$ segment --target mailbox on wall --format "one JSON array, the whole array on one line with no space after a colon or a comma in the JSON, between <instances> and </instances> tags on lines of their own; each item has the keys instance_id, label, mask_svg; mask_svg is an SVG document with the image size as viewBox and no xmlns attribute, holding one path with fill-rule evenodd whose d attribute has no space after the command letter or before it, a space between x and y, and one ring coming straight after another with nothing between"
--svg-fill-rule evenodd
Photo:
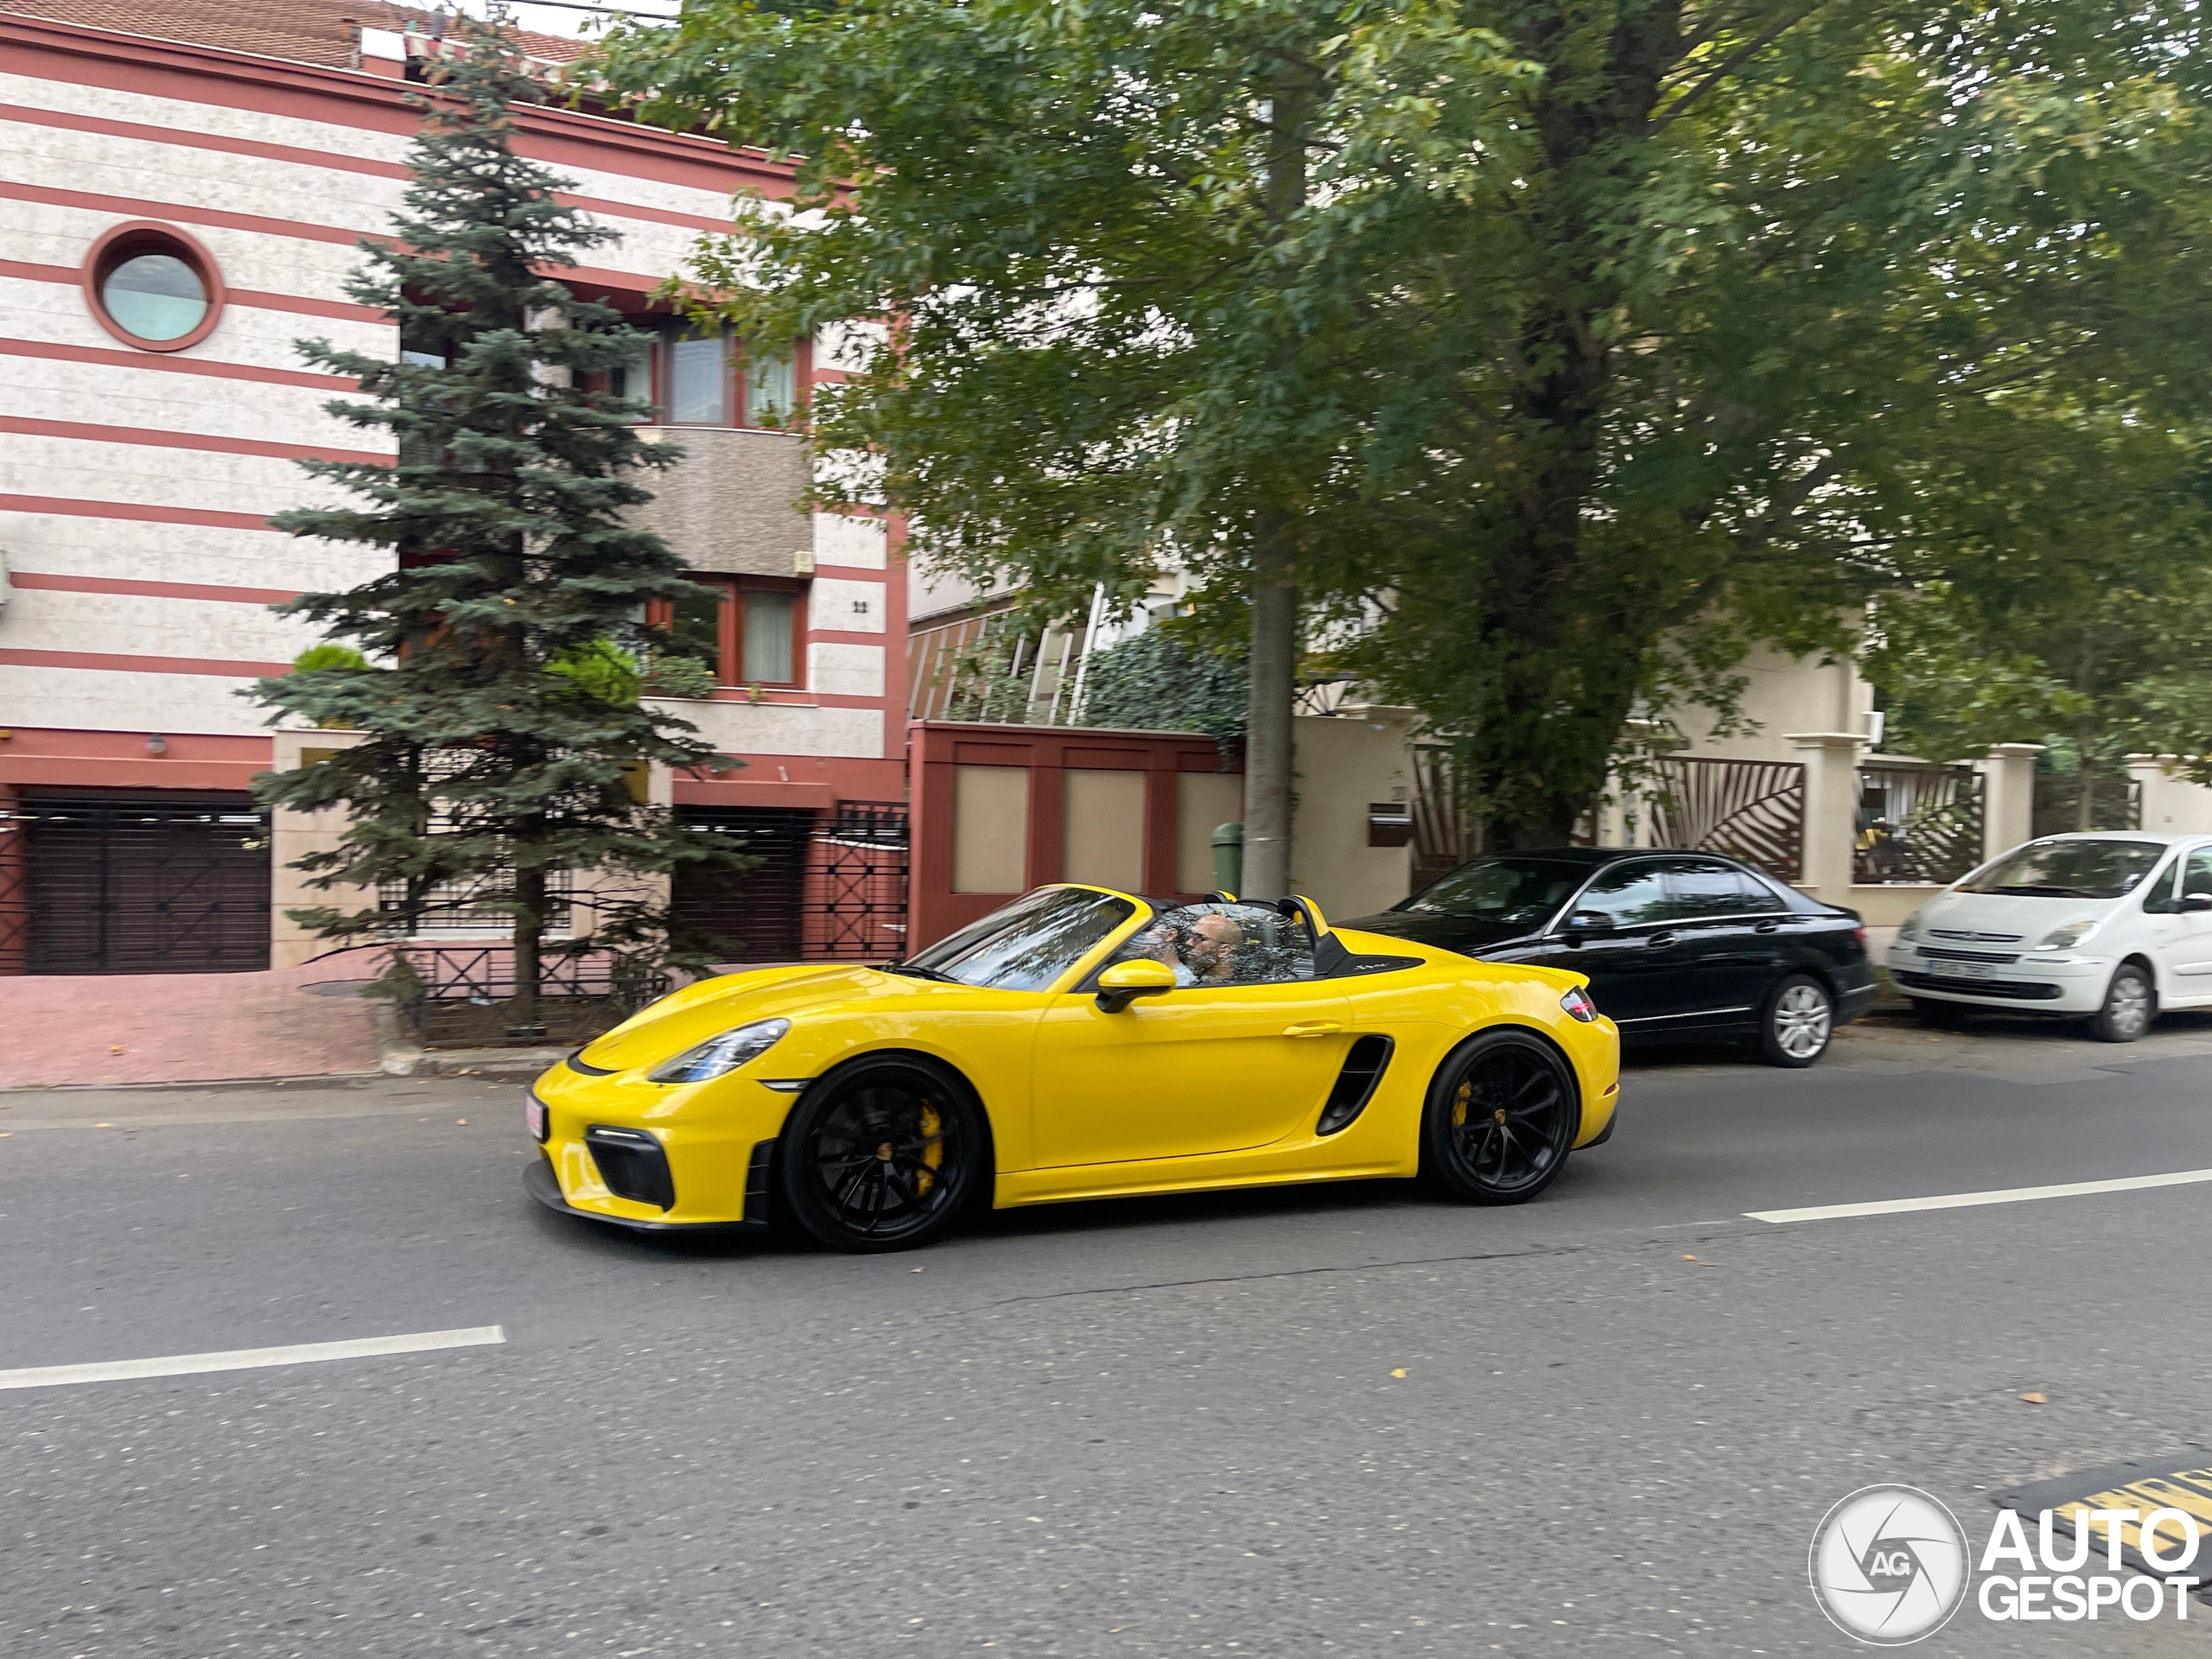
<instances>
[{"instance_id":1,"label":"mailbox on wall","mask_svg":"<svg viewBox=\"0 0 2212 1659\"><path fill-rule=\"evenodd\" d=\"M1370 803L1368 809L1368 846L1374 848L1402 848L1410 843L1413 833L1412 809L1409 803L1402 802Z\"/></svg>"}]
</instances>

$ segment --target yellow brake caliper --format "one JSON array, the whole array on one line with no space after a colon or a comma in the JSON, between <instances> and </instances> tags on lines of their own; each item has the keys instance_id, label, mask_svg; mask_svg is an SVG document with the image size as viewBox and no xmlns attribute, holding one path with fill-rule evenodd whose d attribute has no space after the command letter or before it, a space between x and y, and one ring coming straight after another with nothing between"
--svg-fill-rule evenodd
<instances>
[{"instance_id":1,"label":"yellow brake caliper","mask_svg":"<svg viewBox=\"0 0 2212 1659\"><path fill-rule=\"evenodd\" d=\"M1452 1121L1455 1128L1464 1127L1472 1096L1471 1082L1463 1082L1459 1088L1454 1099Z\"/></svg>"},{"instance_id":2,"label":"yellow brake caliper","mask_svg":"<svg viewBox=\"0 0 2212 1659\"><path fill-rule=\"evenodd\" d=\"M916 1188L918 1197L926 1196L934 1185L936 1178L933 1172L941 1166L944 1160L944 1144L941 1133L943 1121L932 1103L924 1102L920 1116L920 1128L925 1141L922 1154L923 1168L917 1172Z\"/></svg>"}]
</instances>

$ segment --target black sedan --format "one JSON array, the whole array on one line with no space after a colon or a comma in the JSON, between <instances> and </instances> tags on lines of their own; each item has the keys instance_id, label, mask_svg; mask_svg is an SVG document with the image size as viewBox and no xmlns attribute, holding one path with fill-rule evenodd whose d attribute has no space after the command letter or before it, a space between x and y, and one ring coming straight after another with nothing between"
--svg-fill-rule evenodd
<instances>
[{"instance_id":1,"label":"black sedan","mask_svg":"<svg viewBox=\"0 0 2212 1659\"><path fill-rule=\"evenodd\" d=\"M1484 855L1459 868L1386 912L1343 923L1346 927L1408 938L1483 959L1563 968L1587 975L1598 1007L1618 1024L1626 1046L1742 1039L1770 1065L1809 1066L1825 1052L1835 1027L1866 1013L1876 992L1863 929L1855 912L1818 902L1751 868L1715 855L1569 848Z\"/></svg>"}]
</instances>

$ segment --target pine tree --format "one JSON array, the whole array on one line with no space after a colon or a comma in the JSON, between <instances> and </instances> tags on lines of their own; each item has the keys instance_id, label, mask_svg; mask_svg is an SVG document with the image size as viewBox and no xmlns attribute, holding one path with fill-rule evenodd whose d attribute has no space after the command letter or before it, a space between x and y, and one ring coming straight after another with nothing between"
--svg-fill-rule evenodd
<instances>
[{"instance_id":1,"label":"pine tree","mask_svg":"<svg viewBox=\"0 0 2212 1659\"><path fill-rule=\"evenodd\" d=\"M333 402L334 415L397 440L397 463L312 461L306 469L351 494L352 505L288 510L270 523L291 534L387 549L394 568L347 592L305 594L280 607L359 646L369 664L317 667L258 683L257 695L284 715L365 732L365 741L298 769L259 779L262 799L302 810L342 806L352 818L337 847L298 860L315 887L398 887L406 931L441 910L487 911L512 917L517 1023L535 1027L550 880L560 870L650 879L690 862L742 868L737 842L688 830L632 792L648 764L731 768L686 722L640 704L634 679L594 671L613 650L646 663L671 643L645 620L647 602L684 594L683 566L660 537L625 521L651 494L636 479L682 454L638 435L645 408L588 385L638 355L649 337L545 276L616 236L555 199L569 182L512 153L517 106L540 97L522 58L500 30L473 26L433 79L391 241L368 240L348 292L398 322L403 352L391 361L303 340L308 359L358 383L372 402ZM599 896L590 947L665 959L671 950L667 911L634 881L627 896ZM393 928L391 909L294 911L324 938L372 938Z\"/></svg>"}]
</instances>

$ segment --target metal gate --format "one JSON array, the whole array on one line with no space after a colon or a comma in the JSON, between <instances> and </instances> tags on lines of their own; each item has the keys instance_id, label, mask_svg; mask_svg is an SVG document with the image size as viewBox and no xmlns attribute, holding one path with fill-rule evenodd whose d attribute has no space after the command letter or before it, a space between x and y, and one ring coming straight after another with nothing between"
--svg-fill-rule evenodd
<instances>
[{"instance_id":1,"label":"metal gate","mask_svg":"<svg viewBox=\"0 0 2212 1659\"><path fill-rule=\"evenodd\" d=\"M1855 884L1948 885L1982 861L1985 779L1967 766L1872 764L1861 766L1853 879Z\"/></svg>"},{"instance_id":2,"label":"metal gate","mask_svg":"<svg viewBox=\"0 0 2212 1659\"><path fill-rule=\"evenodd\" d=\"M1666 756L1654 760L1642 793L1649 817L1647 844L1651 847L1719 852L1757 866L1784 882L1796 882L1802 866L1806 769L1800 763Z\"/></svg>"},{"instance_id":3,"label":"metal gate","mask_svg":"<svg viewBox=\"0 0 2212 1659\"><path fill-rule=\"evenodd\" d=\"M672 902L677 922L685 931L709 936L720 959L753 963L823 960L882 960L903 955L909 868L908 814L903 804L846 802L827 814L791 810L690 807L677 810L682 823L741 838L755 864L738 874L684 870L674 878Z\"/></svg>"},{"instance_id":4,"label":"metal gate","mask_svg":"<svg viewBox=\"0 0 2212 1659\"><path fill-rule=\"evenodd\" d=\"M2090 779L2091 807L2088 826L2082 825L2080 808L2083 781L2079 774L2037 773L2033 781L2031 835L2036 838L2081 830L2130 830L2141 829L2142 789L2140 780L2122 777L2095 777Z\"/></svg>"},{"instance_id":5,"label":"metal gate","mask_svg":"<svg viewBox=\"0 0 2212 1659\"><path fill-rule=\"evenodd\" d=\"M819 824L810 845L802 946L807 959L883 960L905 955L910 862L909 813L904 804L845 802Z\"/></svg>"},{"instance_id":6,"label":"metal gate","mask_svg":"<svg viewBox=\"0 0 2212 1659\"><path fill-rule=\"evenodd\" d=\"M1477 856L1482 849L1480 828L1471 812L1465 781L1451 750L1440 746L1417 746L1412 753L1415 784L1412 814L1414 831L1411 880L1416 893L1452 869Z\"/></svg>"},{"instance_id":7,"label":"metal gate","mask_svg":"<svg viewBox=\"0 0 2212 1659\"><path fill-rule=\"evenodd\" d=\"M0 810L22 849L16 884L22 893L23 963L33 975L73 975L262 971L270 966L271 866L268 816L245 796L223 800L29 798Z\"/></svg>"}]
</instances>

